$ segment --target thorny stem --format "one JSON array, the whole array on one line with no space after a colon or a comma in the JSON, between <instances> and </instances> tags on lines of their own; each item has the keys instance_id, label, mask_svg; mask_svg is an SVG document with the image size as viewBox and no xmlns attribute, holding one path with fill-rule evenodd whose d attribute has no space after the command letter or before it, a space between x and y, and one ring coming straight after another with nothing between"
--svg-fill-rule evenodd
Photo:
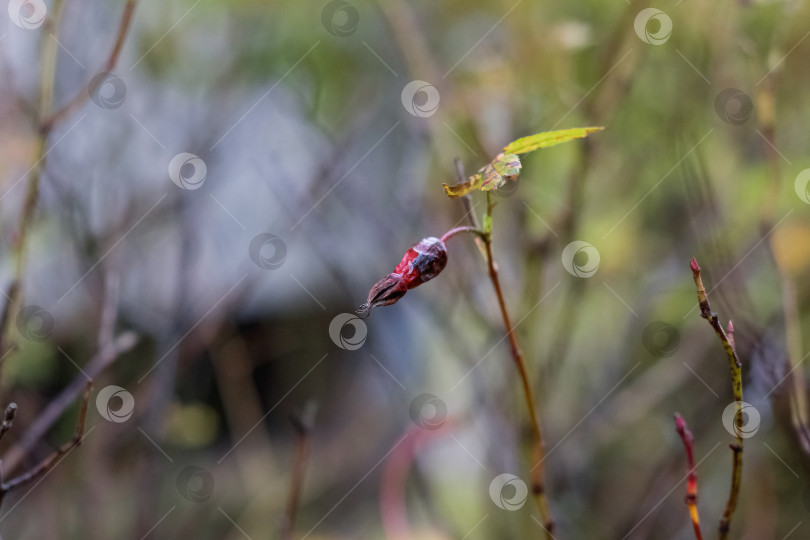
<instances>
[{"instance_id":1,"label":"thorny stem","mask_svg":"<svg viewBox=\"0 0 810 540\"><path fill-rule=\"evenodd\" d=\"M687 494L685 500L686 505L687 505L695 534L697 540L703 540L700 527L698 510L697 505L698 498L697 489L697 476L695 467L693 445L693 437L681 415L676 412L674 416L675 420L676 430L681 439L685 449L689 470L687 484Z\"/></svg>"},{"instance_id":2,"label":"thorny stem","mask_svg":"<svg viewBox=\"0 0 810 540\"><path fill-rule=\"evenodd\" d=\"M724 512L719 525L719 536L721 540L728 539L731 519L736 508L741 484L743 440L742 434L744 425L742 408L743 398L741 364L734 346L734 331L733 324L729 321L729 334L726 333L719 321L717 313L712 312L706 291L703 285L701 277L701 269L694 257L690 264L696 286L701 316L709 322L720 340L727 354L732 380L732 388L736 407L735 418L735 428L737 443L730 445L733 455L732 479L729 495Z\"/></svg>"},{"instance_id":3,"label":"thorny stem","mask_svg":"<svg viewBox=\"0 0 810 540\"><path fill-rule=\"evenodd\" d=\"M544 478L542 464L544 457L543 437L537 413L536 400L529 379L523 355L508 313L497 270L497 265L493 258L491 234L485 234L483 238L486 252L489 276L496 294L500 310L506 331L512 357L521 380L524 395L530 416L532 430L534 435L533 463L535 464L531 471L531 491L534 496L542 518L547 539L553 539L554 522L545 492ZM487 192L487 215L491 217L493 206L489 192Z\"/></svg>"}]
</instances>

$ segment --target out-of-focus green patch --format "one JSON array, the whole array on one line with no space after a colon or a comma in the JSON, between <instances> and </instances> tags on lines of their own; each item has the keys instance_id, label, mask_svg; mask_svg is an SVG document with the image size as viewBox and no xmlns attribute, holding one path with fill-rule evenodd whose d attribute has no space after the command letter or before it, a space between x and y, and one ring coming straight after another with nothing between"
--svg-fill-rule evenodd
<instances>
[{"instance_id":1,"label":"out-of-focus green patch","mask_svg":"<svg viewBox=\"0 0 810 540\"><path fill-rule=\"evenodd\" d=\"M206 446L213 442L219 430L218 415L214 409L203 403L180 404L176 403L171 406L166 422L166 429L167 439L171 444L182 447L196 448Z\"/></svg>"},{"instance_id":2,"label":"out-of-focus green patch","mask_svg":"<svg viewBox=\"0 0 810 540\"><path fill-rule=\"evenodd\" d=\"M54 377L57 370L57 360L55 352L48 344L20 339L20 343L17 354L13 355L10 362L4 362L4 368L10 380L13 380L15 385L40 388L47 385Z\"/></svg>"}]
</instances>

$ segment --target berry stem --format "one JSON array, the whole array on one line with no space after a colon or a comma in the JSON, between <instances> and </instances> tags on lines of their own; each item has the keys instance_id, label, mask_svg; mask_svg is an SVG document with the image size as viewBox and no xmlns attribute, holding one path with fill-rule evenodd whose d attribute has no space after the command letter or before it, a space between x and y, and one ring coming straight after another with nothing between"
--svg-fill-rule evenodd
<instances>
[{"instance_id":1,"label":"berry stem","mask_svg":"<svg viewBox=\"0 0 810 540\"><path fill-rule=\"evenodd\" d=\"M441 241L445 243L451 238L457 235L462 233L469 232L477 235L481 238L485 240L487 235L482 231L474 227L470 226L460 226L452 229L448 231L441 237Z\"/></svg>"}]
</instances>

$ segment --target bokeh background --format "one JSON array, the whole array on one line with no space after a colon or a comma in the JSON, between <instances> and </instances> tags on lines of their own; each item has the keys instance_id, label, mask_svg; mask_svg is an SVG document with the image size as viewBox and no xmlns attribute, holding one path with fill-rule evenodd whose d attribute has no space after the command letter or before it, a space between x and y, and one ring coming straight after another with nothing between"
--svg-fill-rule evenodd
<instances>
[{"instance_id":1,"label":"bokeh background","mask_svg":"<svg viewBox=\"0 0 810 540\"><path fill-rule=\"evenodd\" d=\"M27 238L20 314L6 325L12 344L2 361L2 405L17 402L17 418L0 443L5 480L24 472L72 436L86 376L94 379L83 443L62 457L45 476L9 492L0 508L0 533L6 538L282 538L292 485L301 491L291 539L498 539L543 537L536 506L519 489L530 476L528 418L485 263L471 237L453 238L443 274L362 322L349 315L414 242L467 222L463 204L445 198L441 184L455 182L456 158L472 173L517 137L553 129L603 124L604 132L526 156L520 182L495 196L494 248L510 313L529 365L546 440L545 471L558 539L693 538L684 499L686 460L671 417L678 410L694 432L703 534L713 537L729 491L732 441L721 416L733 399L725 351L699 313L689 263L695 255L721 322L733 319L755 434L745 441L742 494L730 537L751 540L810 537L805 357L810 316L810 171L806 152L810 105L810 4L798 1L601 2L338 0L329 1L181 0L138 2L117 65L102 77L125 7L124 0L4 1L0 27L0 268L6 293L15 278L14 247ZM46 136L44 160L38 152L41 94L50 75L47 58L53 57L53 111L88 93ZM28 184L36 167L42 167L37 211L23 236L19 224ZM478 192L470 202L479 218L487 205ZM576 241L589 244L567 259L563 248ZM517 477L500 490L493 480L504 473ZM306 471L303 484L293 481L296 464Z\"/></svg>"}]
</instances>

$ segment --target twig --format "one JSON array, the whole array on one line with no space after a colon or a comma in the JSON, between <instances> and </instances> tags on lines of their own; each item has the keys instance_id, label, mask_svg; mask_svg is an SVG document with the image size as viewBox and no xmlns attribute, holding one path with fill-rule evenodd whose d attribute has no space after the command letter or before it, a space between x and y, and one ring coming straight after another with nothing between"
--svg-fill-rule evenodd
<instances>
[{"instance_id":1,"label":"twig","mask_svg":"<svg viewBox=\"0 0 810 540\"><path fill-rule=\"evenodd\" d=\"M54 126L79 108L88 100L90 95L97 91L103 80L94 78L87 88L83 88L65 105L57 111L43 120L41 126L41 130L46 133L50 132ZM137 0L127 0L118 29L115 42L111 51L103 67L103 71L109 72L114 70L130 28Z\"/></svg>"},{"instance_id":2,"label":"twig","mask_svg":"<svg viewBox=\"0 0 810 540\"><path fill-rule=\"evenodd\" d=\"M59 447L51 454L35 466L27 471L7 482L0 479L0 505L1 505L7 493L14 489L34 480L48 472L59 460L63 456L81 444L84 434L86 416L88 404L92 387L92 380L86 383L85 389L78 421L72 439Z\"/></svg>"},{"instance_id":3,"label":"twig","mask_svg":"<svg viewBox=\"0 0 810 540\"><path fill-rule=\"evenodd\" d=\"M544 450L542 433L537 412L536 402L521 350L507 310L499 279L497 268L493 255L491 234L486 234L484 238L487 260L489 277L495 291L507 335L511 354L521 380L524 395L530 416L532 430L535 438L533 454L533 461L535 465L531 473L531 491L534 496L543 520L543 526L548 540L553 538L554 521L548 503L545 490L542 462L544 458ZM487 192L487 216L491 218L493 206L489 192Z\"/></svg>"},{"instance_id":4,"label":"twig","mask_svg":"<svg viewBox=\"0 0 810 540\"><path fill-rule=\"evenodd\" d=\"M316 407L311 402L303 413L292 415L291 420L296 433L296 448L294 456L290 480L290 484L284 517L283 516L280 540L292 540L295 521L302 491L310 443L310 435L313 425Z\"/></svg>"},{"instance_id":5,"label":"twig","mask_svg":"<svg viewBox=\"0 0 810 540\"><path fill-rule=\"evenodd\" d=\"M729 445L733 453L732 479L729 495L724 512L719 525L719 536L721 540L727 539L729 533L731 520L737 505L741 483L742 470L743 432L743 417L742 408L743 398L741 364L733 344L734 336L733 324L729 323L731 338L725 332L716 313L712 312L706 292L701 279L701 269L694 257L690 264L696 286L701 316L709 322L720 340L727 354L732 380L732 388L736 407L735 418L735 431L737 443Z\"/></svg>"},{"instance_id":6,"label":"twig","mask_svg":"<svg viewBox=\"0 0 810 540\"><path fill-rule=\"evenodd\" d=\"M36 208L39 195L39 185L42 172L45 166L47 154L46 147L49 132L40 129L36 141L35 150L18 223L17 233L12 246L13 274L12 284L9 290L6 309L0 329L0 357L12 348L12 337L13 322L20 311L22 298L21 285L25 262L28 230ZM40 84L40 97L38 113L40 119L50 114L53 100L57 52L58 37L63 5L63 0L55 0L52 10L53 16L47 22L52 39L45 41L42 48Z\"/></svg>"},{"instance_id":7,"label":"twig","mask_svg":"<svg viewBox=\"0 0 810 540\"><path fill-rule=\"evenodd\" d=\"M698 499L697 488L697 476L695 468L693 445L693 436L682 417L676 412L674 416L676 428L676 430L682 441L685 449L689 470L687 484L687 494L685 500L686 505L687 505L695 534L697 540L702 540L697 503Z\"/></svg>"},{"instance_id":8,"label":"twig","mask_svg":"<svg viewBox=\"0 0 810 540\"><path fill-rule=\"evenodd\" d=\"M0 425L0 440L4 436L7 431L11 428L17 411L17 407L16 403L11 402L5 410L3 421Z\"/></svg>"},{"instance_id":9,"label":"twig","mask_svg":"<svg viewBox=\"0 0 810 540\"><path fill-rule=\"evenodd\" d=\"M477 235L479 238L484 239L486 238L486 233L474 227L468 226L461 226L448 231L441 237L441 241L446 243L449 239L457 235L462 233L469 232Z\"/></svg>"},{"instance_id":10,"label":"twig","mask_svg":"<svg viewBox=\"0 0 810 540\"><path fill-rule=\"evenodd\" d=\"M21 283L24 270L28 232L38 203L40 178L46 164L47 153L46 144L49 136L54 126L83 104L103 81L99 79L93 79L90 88L82 88L72 100L60 110L52 114L55 81L58 34L62 14L63 0L55 0L52 10L54 16L48 22L52 39L46 40L43 47L40 86L40 103L38 112L40 123L34 156L18 226L17 234L13 248L14 271L12 285L10 289L6 311L0 323L0 358L12 348L12 322L19 313L22 304ZM130 27L137 0L127 0L114 44L105 65L105 71L111 71L115 67Z\"/></svg>"},{"instance_id":11,"label":"twig","mask_svg":"<svg viewBox=\"0 0 810 540\"><path fill-rule=\"evenodd\" d=\"M24 457L62 415L65 410L74 400L84 386L88 376L93 380L120 355L131 349L138 342L138 338L133 332L125 332L120 335L111 343L109 347L97 353L85 366L84 372L80 374L52 400L33 422L21 438L8 451L3 459L3 465L6 472L11 472L21 463Z\"/></svg>"}]
</instances>

